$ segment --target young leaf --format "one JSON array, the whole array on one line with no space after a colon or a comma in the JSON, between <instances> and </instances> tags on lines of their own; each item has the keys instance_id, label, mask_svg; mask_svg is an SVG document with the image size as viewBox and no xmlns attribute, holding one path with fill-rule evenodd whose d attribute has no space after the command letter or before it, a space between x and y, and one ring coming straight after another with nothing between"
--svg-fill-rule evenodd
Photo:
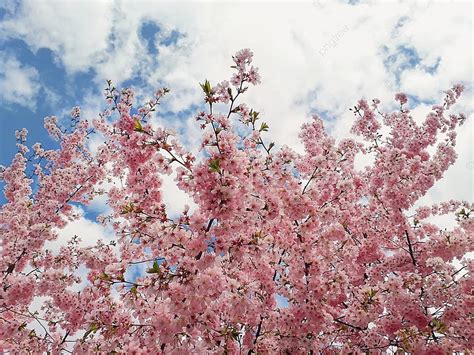
<instances>
[{"instance_id":1,"label":"young leaf","mask_svg":"<svg viewBox=\"0 0 474 355\"><path fill-rule=\"evenodd\" d=\"M98 330L98 327L96 323L92 323L90 326L89 330L85 332L85 334L83 336L83 340L85 340L89 334L94 333Z\"/></svg>"},{"instance_id":2,"label":"young leaf","mask_svg":"<svg viewBox=\"0 0 474 355\"><path fill-rule=\"evenodd\" d=\"M219 172L220 170L220 161L217 157L216 159L212 159L209 164L209 167L212 172Z\"/></svg>"},{"instance_id":3,"label":"young leaf","mask_svg":"<svg viewBox=\"0 0 474 355\"><path fill-rule=\"evenodd\" d=\"M212 88L210 82L206 79L204 83L205 84L200 84L201 87L206 95L207 96L211 96L212 92Z\"/></svg>"},{"instance_id":4,"label":"young leaf","mask_svg":"<svg viewBox=\"0 0 474 355\"><path fill-rule=\"evenodd\" d=\"M260 129L259 130L260 132L264 131L268 131L269 127L264 121L261 125Z\"/></svg>"},{"instance_id":5,"label":"young leaf","mask_svg":"<svg viewBox=\"0 0 474 355\"><path fill-rule=\"evenodd\" d=\"M137 119L135 120L134 131L141 132L143 132L143 129L140 121L138 120L140 119Z\"/></svg>"},{"instance_id":6,"label":"young leaf","mask_svg":"<svg viewBox=\"0 0 474 355\"><path fill-rule=\"evenodd\" d=\"M161 271L159 267L159 265L157 261L154 261L152 268L147 269L147 273L155 274L159 274Z\"/></svg>"},{"instance_id":7,"label":"young leaf","mask_svg":"<svg viewBox=\"0 0 474 355\"><path fill-rule=\"evenodd\" d=\"M99 274L99 278L102 280L107 281L111 281L112 279L112 277L104 272L100 275Z\"/></svg>"}]
</instances>

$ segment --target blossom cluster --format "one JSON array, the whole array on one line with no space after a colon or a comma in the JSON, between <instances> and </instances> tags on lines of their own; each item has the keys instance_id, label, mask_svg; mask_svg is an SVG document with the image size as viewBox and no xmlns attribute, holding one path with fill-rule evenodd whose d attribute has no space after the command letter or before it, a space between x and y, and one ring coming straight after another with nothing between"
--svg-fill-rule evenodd
<instances>
[{"instance_id":1,"label":"blossom cluster","mask_svg":"<svg viewBox=\"0 0 474 355\"><path fill-rule=\"evenodd\" d=\"M260 82L258 70L252 66L253 53L246 48L234 55L233 77L214 86L207 80L201 84L205 108L195 116L202 129L201 151L197 157L185 148L174 131L153 125L152 115L169 90L160 88L151 100L135 110L133 89L116 89L109 80L105 93L107 108L94 120L83 119L78 106L71 111L73 125L66 129L55 116L45 118L45 127L61 147L47 151L37 142L29 153L26 130L16 132L19 150L10 166L1 168L6 203L0 208L0 351L12 353L122 353L126 354L241 353L377 353L387 351L420 354L468 353L472 349L474 330L472 323L473 261L465 256L474 246L473 202L452 200L438 205L418 207L414 215L408 212L455 161L456 130L466 117L449 111L463 91L460 85L448 90L442 104L436 105L421 124L417 124L407 107L407 94L396 94L401 109L384 113L379 100L359 101L354 108L353 137L337 141L324 129L324 121L316 115L302 127L299 135L305 151L300 153L265 139L269 128L260 113L239 100L249 87ZM105 195L111 211L97 220L113 230L114 239L98 239L94 246L83 247L78 235L53 253L46 244L57 239L59 230L78 218L77 208ZM171 216L163 201L163 175L174 174L176 185L192 199L196 207ZM451 214L457 223L453 229L441 229L429 221L430 217ZM354 166L358 154L372 154L374 162L362 171ZM87 141L92 134L102 138L104 142L92 152ZM41 311L32 308L41 299Z\"/></svg>"}]
</instances>

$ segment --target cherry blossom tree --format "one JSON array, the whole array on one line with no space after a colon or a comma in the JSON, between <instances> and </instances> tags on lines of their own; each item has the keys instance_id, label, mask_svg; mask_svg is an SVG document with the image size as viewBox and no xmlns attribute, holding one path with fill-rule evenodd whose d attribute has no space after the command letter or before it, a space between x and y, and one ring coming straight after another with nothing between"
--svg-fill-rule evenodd
<instances>
[{"instance_id":1,"label":"cherry blossom tree","mask_svg":"<svg viewBox=\"0 0 474 355\"><path fill-rule=\"evenodd\" d=\"M212 353L229 354L284 353L288 354L405 352L417 354L441 354L473 350L473 262L465 255L472 250L474 230L472 202L452 201L418 208L414 214L408 212L455 161L456 130L466 117L450 111L463 90L459 84L447 91L442 104L434 106L420 125L412 118L405 93L394 96L400 107L392 113L383 112L379 100L359 101L352 109L354 138L337 141L326 133L321 118L315 116L301 128L300 138L305 150L300 154L286 146L279 146L264 137L269 127L258 112L240 101L251 85L260 83L259 71L251 65L253 54L246 48L233 56L235 75L214 86L207 80L201 85L207 110L195 116L203 131L200 152L194 155L180 143L174 131L157 126L152 116L169 89L161 88L145 106L135 109L132 89L117 90L109 80L105 92L107 108L91 122L81 117L80 108L73 108L71 122L61 123L55 116L45 118L45 127L61 148L47 151L38 143L29 148L26 144L27 130L17 131L18 151L10 166L2 169L6 202L0 210L1 255L0 322L0 349L12 353L94 353L155 354ZM105 195L112 212L97 219L114 230L114 238L98 240L94 246L82 247L78 236L62 246L57 254L46 248L45 242L57 240L59 230L78 217L77 207ZM175 174L176 185L194 201L196 209L185 208L177 217L169 215L162 198L162 176ZM441 230L429 218L452 213L457 227ZM363 154L373 157L373 162L362 171L354 167L355 156ZM93 151L88 143L90 135L101 135L103 143ZM143 269L139 276L126 279L131 267ZM43 302L40 311L31 310L33 302ZM77 275L80 268L87 270L85 280Z\"/></svg>"}]
</instances>

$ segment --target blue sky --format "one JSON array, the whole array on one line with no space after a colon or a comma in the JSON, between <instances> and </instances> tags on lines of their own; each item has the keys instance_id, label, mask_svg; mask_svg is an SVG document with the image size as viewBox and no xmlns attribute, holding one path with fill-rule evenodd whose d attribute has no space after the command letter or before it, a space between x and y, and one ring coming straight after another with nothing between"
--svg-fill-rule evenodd
<instances>
[{"instance_id":1,"label":"blue sky","mask_svg":"<svg viewBox=\"0 0 474 355\"><path fill-rule=\"evenodd\" d=\"M55 145L43 128L43 117L50 115L65 117L73 106L80 105L86 118L94 118L103 106L102 93L107 78L121 87L130 86L136 88L138 101L151 96L158 87L167 86L172 90L156 117L158 124L174 127L187 147L196 149L201 134L192 116L203 106L198 83L208 78L213 84L231 77L231 56L239 49L248 47L253 50L255 63L260 69L263 85L250 89L244 100L263 116L277 145L287 144L297 150L302 148L297 139L299 127L313 114L320 114L337 140L348 136L352 118L348 110L360 98L379 98L387 109L394 108L393 95L402 90L409 95L413 113L422 119L431 105L443 97L442 91L459 82L466 85L466 93L458 108L472 117L459 136L459 160L443 180L425 198L425 202L442 201L450 198L473 199L472 107L473 90L472 45L472 4L468 2L426 3L402 2L378 3L374 1L332 1L316 0L299 3L251 2L227 4L151 2L141 5L128 1L68 2L5 0L0 5L0 163L7 166L16 152L14 131L25 127L29 130L28 143L41 142L47 149ZM177 191L171 180L165 182L165 202L174 211L180 211L189 198ZM93 217L107 208L103 200L85 210L84 223L94 230Z\"/></svg>"},{"instance_id":2,"label":"blue sky","mask_svg":"<svg viewBox=\"0 0 474 355\"><path fill-rule=\"evenodd\" d=\"M0 122L1 126L0 155L0 164L7 165L11 160L16 151L14 131L25 127L29 130L28 142L40 142L47 148L57 147L57 143L50 139L43 127L43 117L53 115L60 117L71 108L84 100L86 95L94 95L98 97L102 94L99 86L91 84L97 74L93 67L74 73L68 73L62 62L50 48L42 47L34 51L23 38L3 38L0 42L0 54L5 61L14 61L15 66L20 70L30 69L35 75L31 75L39 86L34 97L27 98L22 102L17 102L4 97L0 98ZM160 32L160 26L154 22L145 22L138 29L139 35L147 47L147 54L151 57L158 54L155 42ZM174 30L167 35L159 39L159 43L166 46L175 44L182 35L178 31ZM137 74L121 83L125 87L140 87L143 83L143 79ZM0 20L12 20L16 17L0 7ZM0 76L4 80L8 74L6 69ZM113 32L110 37L113 44ZM103 87L107 86L104 81ZM19 2L17 6L22 6Z\"/></svg>"}]
</instances>

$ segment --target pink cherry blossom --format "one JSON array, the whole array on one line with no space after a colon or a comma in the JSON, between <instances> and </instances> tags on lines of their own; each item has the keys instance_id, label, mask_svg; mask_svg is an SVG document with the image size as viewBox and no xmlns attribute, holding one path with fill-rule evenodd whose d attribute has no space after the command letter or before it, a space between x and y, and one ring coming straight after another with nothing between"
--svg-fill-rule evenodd
<instances>
[{"instance_id":1,"label":"pink cherry blossom","mask_svg":"<svg viewBox=\"0 0 474 355\"><path fill-rule=\"evenodd\" d=\"M165 88L158 89L151 100L136 108L133 89L116 89L109 80L104 93L107 106L92 122L82 119L78 108L73 108L72 123L65 124L54 116L45 118L45 126L60 148L46 151L38 142L28 152L26 130L17 131L18 151L9 166L0 168L6 202L0 209L1 258L0 317L0 349L7 353L117 353L138 354L375 353L394 352L420 354L468 353L472 348L474 330L472 323L473 261L466 256L474 246L473 202L451 200L409 212L456 160L456 131L466 116L450 111L462 92L462 86L453 86L419 125L406 108L382 113L380 100L360 101L353 107L352 138L337 141L326 132L324 120L316 116L303 125L299 135L304 151L300 153L269 140L263 114L241 101L250 84L257 85L261 80L249 48L234 54L234 75L213 87L207 80L201 85L207 109L195 115L202 132L199 156L195 156L172 130L155 125L151 114L170 91ZM59 231L78 218L92 200L105 197L110 210L97 219L114 237L74 235L54 252L48 245L57 240ZM181 214L171 214L163 200L163 175L172 175L177 186L193 200L195 208L185 207ZM453 215L455 228L440 228L430 222L430 216ZM358 154L371 154L373 164L360 171L354 166ZM104 143L92 151L86 141L92 135L100 136ZM395 97L401 106L408 102L405 93ZM93 245L83 246L81 238L96 238Z\"/></svg>"}]
</instances>

